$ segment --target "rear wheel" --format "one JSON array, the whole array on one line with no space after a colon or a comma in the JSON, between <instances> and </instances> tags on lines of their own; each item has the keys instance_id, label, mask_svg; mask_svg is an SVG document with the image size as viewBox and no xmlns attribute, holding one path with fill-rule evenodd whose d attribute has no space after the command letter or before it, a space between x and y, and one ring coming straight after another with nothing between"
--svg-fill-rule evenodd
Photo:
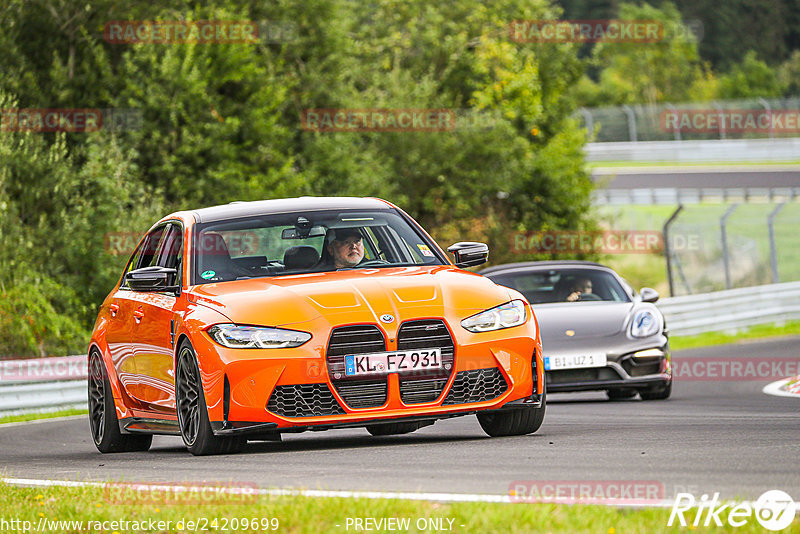
<instances>
[{"instance_id":1,"label":"rear wheel","mask_svg":"<svg viewBox=\"0 0 800 534\"><path fill-rule=\"evenodd\" d=\"M664 400L670 397L671 393L671 388L672 382L670 382L657 386L652 387L647 389L640 390L639 393L643 400Z\"/></svg>"},{"instance_id":2,"label":"rear wheel","mask_svg":"<svg viewBox=\"0 0 800 534\"><path fill-rule=\"evenodd\" d=\"M417 422L410 422L408 423L387 423L383 424L367 425L366 428L369 433L374 436L383 436L405 434L413 432L425 425Z\"/></svg>"},{"instance_id":3,"label":"rear wheel","mask_svg":"<svg viewBox=\"0 0 800 534\"><path fill-rule=\"evenodd\" d=\"M634 389L613 389L606 392L609 399L613 401L620 400L625 400L634 398L638 392Z\"/></svg>"},{"instance_id":4,"label":"rear wheel","mask_svg":"<svg viewBox=\"0 0 800 534\"><path fill-rule=\"evenodd\" d=\"M498 412L486 412L478 413L477 416L479 423L482 428L489 436L496 437L531 434L537 431L540 427L544 419L546 406L546 383L542 395L542 403L540 407L536 408L524 408Z\"/></svg>"},{"instance_id":5,"label":"rear wheel","mask_svg":"<svg viewBox=\"0 0 800 534\"><path fill-rule=\"evenodd\" d=\"M243 449L246 443L246 439L235 437L223 437L215 436L210 424L199 371L194 351L189 344L185 343L180 348L176 373L176 402L178 421L182 438L189 451L194 455L204 455L227 454L239 452Z\"/></svg>"},{"instance_id":6,"label":"rear wheel","mask_svg":"<svg viewBox=\"0 0 800 534\"><path fill-rule=\"evenodd\" d=\"M140 434L121 434L111 388L105 365L99 352L94 350L89 354L88 369L88 400L90 427L93 441L98 450L103 453L146 451L151 447L152 435Z\"/></svg>"}]
</instances>

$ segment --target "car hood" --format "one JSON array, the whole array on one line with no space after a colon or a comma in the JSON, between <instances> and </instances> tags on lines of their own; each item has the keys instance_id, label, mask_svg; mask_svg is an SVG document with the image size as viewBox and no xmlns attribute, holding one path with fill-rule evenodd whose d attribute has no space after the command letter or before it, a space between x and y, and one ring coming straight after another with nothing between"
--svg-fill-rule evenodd
<instances>
[{"instance_id":1,"label":"car hood","mask_svg":"<svg viewBox=\"0 0 800 534\"><path fill-rule=\"evenodd\" d=\"M196 286L189 291L189 300L219 311L235 323L274 326L294 325L324 317L332 324L377 323L382 314L391 314L398 322L411 317L444 317L453 313L464 316L507 302L511 294L507 288L499 286L487 278L454 267L442 266L438 267L410 267L363 269L242 280Z\"/></svg>"},{"instance_id":2,"label":"car hood","mask_svg":"<svg viewBox=\"0 0 800 534\"><path fill-rule=\"evenodd\" d=\"M607 345L625 338L634 303L630 302L587 302L571 303L558 303L534 306L541 334L544 352L582 350L592 348L599 348L598 344Z\"/></svg>"}]
</instances>

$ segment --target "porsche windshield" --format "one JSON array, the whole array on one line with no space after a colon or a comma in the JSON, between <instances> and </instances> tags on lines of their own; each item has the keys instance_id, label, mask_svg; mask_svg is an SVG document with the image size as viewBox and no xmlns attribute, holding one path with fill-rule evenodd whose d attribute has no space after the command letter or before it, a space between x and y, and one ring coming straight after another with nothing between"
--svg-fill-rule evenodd
<instances>
[{"instance_id":1,"label":"porsche windshield","mask_svg":"<svg viewBox=\"0 0 800 534\"><path fill-rule=\"evenodd\" d=\"M534 304L541 304L561 302L576 302L599 301L626 302L631 300L622 286L614 276L607 272L593 269L549 269L545 270L532 270L494 275L490 276L496 283L514 288L522 293Z\"/></svg>"},{"instance_id":2,"label":"porsche windshield","mask_svg":"<svg viewBox=\"0 0 800 534\"><path fill-rule=\"evenodd\" d=\"M424 237L402 217L392 210L354 211L332 210L287 213L197 224L193 238L194 262L193 283L200 284L248 278L329 271L344 269L426 265L441 265L445 263L428 239Z\"/></svg>"}]
</instances>

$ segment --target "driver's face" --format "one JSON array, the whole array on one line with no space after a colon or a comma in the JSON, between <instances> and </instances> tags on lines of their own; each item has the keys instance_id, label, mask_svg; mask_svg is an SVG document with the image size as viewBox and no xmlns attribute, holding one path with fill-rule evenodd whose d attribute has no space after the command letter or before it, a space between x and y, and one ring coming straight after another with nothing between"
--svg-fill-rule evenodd
<instances>
[{"instance_id":1,"label":"driver's face","mask_svg":"<svg viewBox=\"0 0 800 534\"><path fill-rule=\"evenodd\" d=\"M329 251L333 257L336 268L346 268L355 266L362 261L364 254L363 242L361 238L352 236L347 238L343 241L334 240L329 245Z\"/></svg>"}]
</instances>

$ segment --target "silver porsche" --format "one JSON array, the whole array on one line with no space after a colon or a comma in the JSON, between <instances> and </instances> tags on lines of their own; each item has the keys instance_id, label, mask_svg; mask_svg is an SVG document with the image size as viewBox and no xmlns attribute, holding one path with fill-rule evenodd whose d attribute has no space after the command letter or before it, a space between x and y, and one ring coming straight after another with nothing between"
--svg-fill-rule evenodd
<instances>
[{"instance_id":1,"label":"silver porsche","mask_svg":"<svg viewBox=\"0 0 800 534\"><path fill-rule=\"evenodd\" d=\"M521 291L534 307L541 332L548 393L596 390L605 390L611 400L629 399L638 395L644 400L665 400L671 395L672 373L667 329L663 315L654 304L660 296L653 288L643 288L638 292L613 270L600 264L580 261L543 261L500 265L478 272L497 283Z\"/></svg>"}]
</instances>

